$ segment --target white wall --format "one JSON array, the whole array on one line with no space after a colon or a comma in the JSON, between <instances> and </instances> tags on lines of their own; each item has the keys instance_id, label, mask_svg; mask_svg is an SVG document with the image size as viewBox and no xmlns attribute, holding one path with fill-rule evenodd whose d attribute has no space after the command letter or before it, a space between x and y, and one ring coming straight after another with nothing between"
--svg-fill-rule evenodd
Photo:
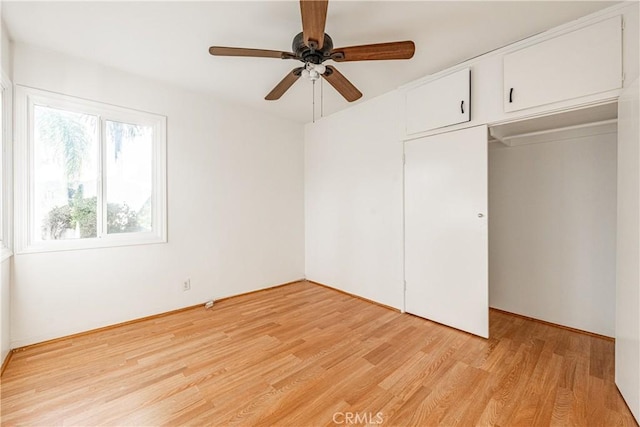
<instances>
[{"instance_id":1,"label":"white wall","mask_svg":"<svg viewBox=\"0 0 640 427\"><path fill-rule=\"evenodd\" d=\"M489 152L490 305L496 308L608 336L615 336L616 180L617 145L615 133L604 135L512 147L492 142Z\"/></svg>"},{"instance_id":2,"label":"white wall","mask_svg":"<svg viewBox=\"0 0 640 427\"><path fill-rule=\"evenodd\" d=\"M12 347L20 346L204 302L209 299L228 296L304 278L304 243L303 126L258 112L217 102L210 96L192 93L98 65L23 45L16 45L14 51L14 83L165 115L168 119L168 244L16 255L12 315ZM191 277L191 292L182 292L181 282Z\"/></svg>"},{"instance_id":3,"label":"white wall","mask_svg":"<svg viewBox=\"0 0 640 427\"><path fill-rule=\"evenodd\" d=\"M307 125L305 129L305 180L306 278L397 308L403 308L403 257L402 224L403 188L402 145L399 139L398 126L400 122L399 110L400 100L396 91Z\"/></svg>"},{"instance_id":4,"label":"white wall","mask_svg":"<svg viewBox=\"0 0 640 427\"><path fill-rule=\"evenodd\" d=\"M630 6L624 9L623 20L624 18L623 45L623 71L625 75L624 87L628 87L636 81L640 75L640 62L639 58L640 52L640 3L635 1L627 2Z\"/></svg>"},{"instance_id":5,"label":"white wall","mask_svg":"<svg viewBox=\"0 0 640 427\"><path fill-rule=\"evenodd\" d=\"M12 260L9 258L0 263L0 364L5 360L11 348L10 341L10 322L11 320L10 311ZM10 79L12 75L11 44L5 26L0 13L0 67L5 75ZM8 191L4 187L2 191Z\"/></svg>"},{"instance_id":6,"label":"white wall","mask_svg":"<svg viewBox=\"0 0 640 427\"><path fill-rule=\"evenodd\" d=\"M6 26L3 21L0 13L0 59L2 66L2 70L6 73L9 78L12 78L11 44L6 28Z\"/></svg>"},{"instance_id":7,"label":"white wall","mask_svg":"<svg viewBox=\"0 0 640 427\"><path fill-rule=\"evenodd\" d=\"M634 83L628 87L620 98L618 106L618 187L617 252L616 323L615 361L616 373L616 384L637 421L640 421L640 145L640 92L640 82L637 78Z\"/></svg>"}]
</instances>

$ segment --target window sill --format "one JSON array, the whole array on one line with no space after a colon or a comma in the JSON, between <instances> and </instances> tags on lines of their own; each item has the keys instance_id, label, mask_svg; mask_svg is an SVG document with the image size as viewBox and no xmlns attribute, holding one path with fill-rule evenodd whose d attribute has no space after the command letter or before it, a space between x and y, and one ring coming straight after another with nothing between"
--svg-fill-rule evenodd
<instances>
[{"instance_id":1,"label":"window sill","mask_svg":"<svg viewBox=\"0 0 640 427\"><path fill-rule=\"evenodd\" d=\"M99 249L117 247L145 245L166 243L168 239L153 234L143 236L138 235L134 236L120 236L117 238L97 238L73 240L64 240L40 242L15 251L18 255L25 254L51 252L84 250Z\"/></svg>"}]
</instances>

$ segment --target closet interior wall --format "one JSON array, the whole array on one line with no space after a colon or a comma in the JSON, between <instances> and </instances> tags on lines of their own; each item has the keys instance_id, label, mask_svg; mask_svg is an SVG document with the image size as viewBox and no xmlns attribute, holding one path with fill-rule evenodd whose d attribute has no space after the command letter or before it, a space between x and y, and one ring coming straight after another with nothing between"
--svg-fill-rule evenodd
<instances>
[{"instance_id":1,"label":"closet interior wall","mask_svg":"<svg viewBox=\"0 0 640 427\"><path fill-rule=\"evenodd\" d=\"M613 132L552 140L509 147L497 141L489 143L489 298L491 307L611 337L615 335L616 201L617 193L617 133Z\"/></svg>"}]
</instances>

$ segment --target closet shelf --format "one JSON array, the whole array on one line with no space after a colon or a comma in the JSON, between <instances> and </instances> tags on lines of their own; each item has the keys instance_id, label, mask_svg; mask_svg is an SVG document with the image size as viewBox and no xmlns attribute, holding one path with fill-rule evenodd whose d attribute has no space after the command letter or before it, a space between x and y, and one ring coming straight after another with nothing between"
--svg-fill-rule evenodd
<instances>
[{"instance_id":1,"label":"closet shelf","mask_svg":"<svg viewBox=\"0 0 640 427\"><path fill-rule=\"evenodd\" d=\"M490 136L494 139L508 146L515 146L527 144L548 142L585 136L615 133L617 128L617 102L607 102L609 103L591 106L574 110L510 122L489 126Z\"/></svg>"}]
</instances>

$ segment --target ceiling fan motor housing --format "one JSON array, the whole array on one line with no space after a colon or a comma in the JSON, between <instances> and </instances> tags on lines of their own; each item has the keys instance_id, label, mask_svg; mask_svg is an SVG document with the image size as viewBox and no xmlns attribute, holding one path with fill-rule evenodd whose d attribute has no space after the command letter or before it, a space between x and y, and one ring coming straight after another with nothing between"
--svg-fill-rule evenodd
<instances>
[{"instance_id":1,"label":"ceiling fan motor housing","mask_svg":"<svg viewBox=\"0 0 640 427\"><path fill-rule=\"evenodd\" d=\"M305 63L319 64L331 58L331 53L333 49L333 43L331 37L325 33L323 47L318 50L314 43L309 43L313 46L307 46L304 42L302 31L293 38L292 49L296 56L296 58Z\"/></svg>"}]
</instances>

